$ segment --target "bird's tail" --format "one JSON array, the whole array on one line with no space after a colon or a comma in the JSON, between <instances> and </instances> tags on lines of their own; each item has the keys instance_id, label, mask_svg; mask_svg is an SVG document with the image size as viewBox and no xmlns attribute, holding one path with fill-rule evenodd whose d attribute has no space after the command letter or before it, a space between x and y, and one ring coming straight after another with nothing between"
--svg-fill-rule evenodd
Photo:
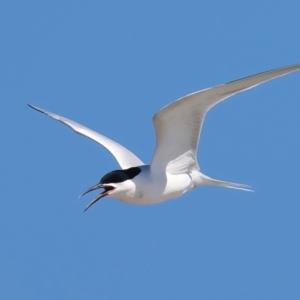
<instances>
[{"instance_id":1,"label":"bird's tail","mask_svg":"<svg viewBox=\"0 0 300 300\"><path fill-rule=\"evenodd\" d=\"M236 189L253 192L251 186L243 184L230 182L218 180L213 179L203 174L201 174L202 176L201 175L203 181L202 185L218 186L223 187Z\"/></svg>"}]
</instances>

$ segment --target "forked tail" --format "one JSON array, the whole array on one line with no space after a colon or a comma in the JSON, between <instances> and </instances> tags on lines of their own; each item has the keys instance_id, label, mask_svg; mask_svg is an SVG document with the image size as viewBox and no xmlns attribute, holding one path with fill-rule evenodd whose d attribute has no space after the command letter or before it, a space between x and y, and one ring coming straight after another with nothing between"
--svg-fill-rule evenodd
<instances>
[{"instance_id":1,"label":"forked tail","mask_svg":"<svg viewBox=\"0 0 300 300\"><path fill-rule=\"evenodd\" d=\"M225 181L217 180L211 178L205 175L201 174L201 175L204 185L217 186L236 189L253 192L251 186L243 184L229 182Z\"/></svg>"}]
</instances>

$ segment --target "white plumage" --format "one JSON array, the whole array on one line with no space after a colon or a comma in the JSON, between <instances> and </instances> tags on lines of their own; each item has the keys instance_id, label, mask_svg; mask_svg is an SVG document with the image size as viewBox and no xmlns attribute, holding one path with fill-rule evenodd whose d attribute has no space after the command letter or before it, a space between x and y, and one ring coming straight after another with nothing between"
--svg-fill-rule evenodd
<instances>
[{"instance_id":1,"label":"white plumage","mask_svg":"<svg viewBox=\"0 0 300 300\"><path fill-rule=\"evenodd\" d=\"M100 188L104 188L103 192L95 198L87 208L104 196L110 196L125 202L136 204L153 204L177 197L197 186L206 185L212 185L247 190L251 188L246 185L215 180L201 173L197 158L197 149L202 126L207 112L216 104L238 93L254 87L269 80L282 76L300 69L300 64L294 65L273 70L196 92L179 99L161 109L153 118L156 135L156 149L150 165L145 165L139 158L126 148L112 140L76 122L31 105L31 107L71 127L74 131L95 141L111 152L118 162L122 170L114 171L104 176L98 184L91 188L87 192Z\"/></svg>"}]
</instances>

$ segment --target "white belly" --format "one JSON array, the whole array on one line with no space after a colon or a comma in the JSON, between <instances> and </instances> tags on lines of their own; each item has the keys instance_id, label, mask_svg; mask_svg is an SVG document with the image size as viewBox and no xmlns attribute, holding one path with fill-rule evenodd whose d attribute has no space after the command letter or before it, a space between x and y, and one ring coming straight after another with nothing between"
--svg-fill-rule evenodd
<instances>
[{"instance_id":1,"label":"white belly","mask_svg":"<svg viewBox=\"0 0 300 300\"><path fill-rule=\"evenodd\" d=\"M187 174L181 174L177 175L169 174L153 174L145 172L143 176L137 176L132 182L132 189L125 193L119 194L115 194L110 196L124 202L133 204L144 205L156 204L167 200L179 197L187 191L191 190L194 186L190 176Z\"/></svg>"}]
</instances>

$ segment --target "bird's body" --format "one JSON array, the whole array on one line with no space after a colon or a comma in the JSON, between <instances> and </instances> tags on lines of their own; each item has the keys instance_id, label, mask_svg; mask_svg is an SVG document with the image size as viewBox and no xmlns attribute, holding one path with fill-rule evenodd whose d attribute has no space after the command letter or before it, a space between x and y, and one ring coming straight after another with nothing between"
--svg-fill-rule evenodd
<instances>
[{"instance_id":1,"label":"bird's body","mask_svg":"<svg viewBox=\"0 0 300 300\"><path fill-rule=\"evenodd\" d=\"M141 205L145 205L156 204L168 200L180 197L180 196L198 186L216 185L250 191L250 187L246 185L221 181L212 179L198 171L193 170L182 174L173 174L166 172L156 172L151 170L151 165L144 165L137 167L142 170L139 175L132 179L124 181L121 188L119 184L119 189L112 194L111 197L127 203Z\"/></svg>"},{"instance_id":2,"label":"bird's body","mask_svg":"<svg viewBox=\"0 0 300 300\"><path fill-rule=\"evenodd\" d=\"M121 201L133 204L143 205L156 204L164 201L170 199L176 198L195 187L193 180L190 174L172 174L164 172L152 172L150 165L139 166L141 173L133 179L125 181L123 184L127 187L126 192L117 192L113 194L113 198L115 198Z\"/></svg>"},{"instance_id":3,"label":"bird's body","mask_svg":"<svg viewBox=\"0 0 300 300\"><path fill-rule=\"evenodd\" d=\"M188 191L198 186L210 185L251 191L249 186L241 184L217 180L211 178L201 173L197 160L197 151L199 138L206 113L216 104L238 93L249 89L269 80L300 70L300 64L290 66L266 72L193 93L177 100L163 108L154 116L153 121L156 133L156 149L151 164L147 165L126 148L112 140L73 121L31 105L31 107L69 126L76 132L92 139L100 144L112 153L120 165L122 169L113 171L103 176L99 183L86 191L83 195L89 192L101 188L105 189L87 207L88 208L104 196L112 197L127 203L143 205L154 204L179 197Z\"/></svg>"}]
</instances>

